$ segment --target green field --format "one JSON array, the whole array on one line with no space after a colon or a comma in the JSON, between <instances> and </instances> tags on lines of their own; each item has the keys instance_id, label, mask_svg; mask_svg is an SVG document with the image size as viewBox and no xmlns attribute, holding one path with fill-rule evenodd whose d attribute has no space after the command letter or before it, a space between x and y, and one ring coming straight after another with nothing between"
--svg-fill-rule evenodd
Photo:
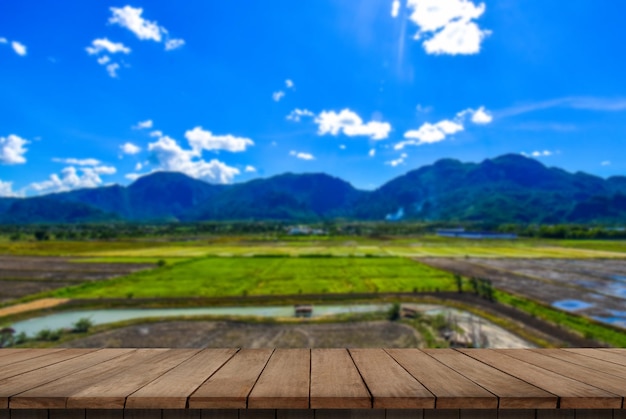
<instances>
[{"instance_id":1,"label":"green field","mask_svg":"<svg viewBox=\"0 0 626 419\"><path fill-rule=\"evenodd\" d=\"M337 258L245 257L217 258L213 257L185 261L111 280L84 284L52 292L55 297L79 298L215 297L253 295L277 295L345 293L400 292L447 290L457 289L451 275L416 262L401 258Z\"/></svg>"}]
</instances>

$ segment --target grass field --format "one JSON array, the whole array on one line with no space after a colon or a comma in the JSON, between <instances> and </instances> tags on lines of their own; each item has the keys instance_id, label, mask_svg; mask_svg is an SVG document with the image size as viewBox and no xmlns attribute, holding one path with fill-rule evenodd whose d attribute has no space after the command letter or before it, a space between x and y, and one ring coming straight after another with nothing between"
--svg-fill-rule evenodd
<instances>
[{"instance_id":1,"label":"grass field","mask_svg":"<svg viewBox=\"0 0 626 419\"><path fill-rule=\"evenodd\" d=\"M271 257L219 258L212 257L191 260L102 282L84 284L55 291L50 294L56 297L76 298L181 297L218 297L223 296L352 293L433 291L437 289L442 291L456 289L453 277L449 274L410 260L399 258L281 258Z\"/></svg>"}]
</instances>

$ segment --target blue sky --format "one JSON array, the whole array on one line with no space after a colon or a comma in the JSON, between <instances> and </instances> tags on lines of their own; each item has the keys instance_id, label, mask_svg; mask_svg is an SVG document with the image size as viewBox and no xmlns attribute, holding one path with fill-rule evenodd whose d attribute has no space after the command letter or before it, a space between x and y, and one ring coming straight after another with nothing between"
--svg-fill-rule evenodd
<instances>
[{"instance_id":1,"label":"blue sky","mask_svg":"<svg viewBox=\"0 0 626 419\"><path fill-rule=\"evenodd\" d=\"M336 0L251 2L247 1L93 1L6 0L0 8L0 196L26 196L115 183L126 185L137 177L157 170L176 170L210 182L231 183L288 172L325 172L345 179L358 188L372 189L403 173L445 157L477 162L506 153L525 153L548 165L605 176L626 175L626 95L623 17L626 13L626 2L575 0L566 3L535 0Z\"/></svg>"}]
</instances>

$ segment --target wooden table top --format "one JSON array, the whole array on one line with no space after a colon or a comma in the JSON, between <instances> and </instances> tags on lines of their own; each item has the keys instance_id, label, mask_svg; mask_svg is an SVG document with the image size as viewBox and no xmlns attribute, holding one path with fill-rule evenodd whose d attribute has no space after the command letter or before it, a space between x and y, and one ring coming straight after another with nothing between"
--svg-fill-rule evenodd
<instances>
[{"instance_id":1,"label":"wooden table top","mask_svg":"<svg viewBox=\"0 0 626 419\"><path fill-rule=\"evenodd\" d=\"M626 392L626 349L519 349L503 350L481 349L311 349L0 349L0 409L299 409L623 409Z\"/></svg>"}]
</instances>

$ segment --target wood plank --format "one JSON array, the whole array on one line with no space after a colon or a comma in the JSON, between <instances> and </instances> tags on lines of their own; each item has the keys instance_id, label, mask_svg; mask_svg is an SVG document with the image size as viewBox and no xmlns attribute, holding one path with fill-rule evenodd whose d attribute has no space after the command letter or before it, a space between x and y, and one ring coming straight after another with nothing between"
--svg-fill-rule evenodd
<instances>
[{"instance_id":1,"label":"wood plank","mask_svg":"<svg viewBox=\"0 0 626 419\"><path fill-rule=\"evenodd\" d=\"M0 348L0 357L7 356L11 354L17 353L20 352L24 352L30 349L28 348Z\"/></svg>"},{"instance_id":2,"label":"wood plank","mask_svg":"<svg viewBox=\"0 0 626 419\"><path fill-rule=\"evenodd\" d=\"M315 419L385 419L385 409L320 409L315 411Z\"/></svg>"},{"instance_id":3,"label":"wood plank","mask_svg":"<svg viewBox=\"0 0 626 419\"><path fill-rule=\"evenodd\" d=\"M94 352L87 353L84 355L61 362L26 373L0 381L0 408L5 408L9 406L9 397L14 396L37 387L48 383L76 372L102 363L133 351L133 349L104 349ZM27 404L24 408L28 408Z\"/></svg>"},{"instance_id":4,"label":"wood plank","mask_svg":"<svg viewBox=\"0 0 626 419\"><path fill-rule=\"evenodd\" d=\"M543 355L559 359L580 366L585 367L624 379L626 379L626 366L624 366L600 359L586 356L581 354L561 349L544 349L542 350L532 350L542 355Z\"/></svg>"},{"instance_id":5,"label":"wood plank","mask_svg":"<svg viewBox=\"0 0 626 419\"><path fill-rule=\"evenodd\" d=\"M22 410L14 410L10 412L11 419L48 419L48 410L28 409Z\"/></svg>"},{"instance_id":6,"label":"wood plank","mask_svg":"<svg viewBox=\"0 0 626 419\"><path fill-rule=\"evenodd\" d=\"M423 419L424 411L423 409L387 409L386 412L385 419Z\"/></svg>"},{"instance_id":7,"label":"wood plank","mask_svg":"<svg viewBox=\"0 0 626 419\"><path fill-rule=\"evenodd\" d=\"M48 419L86 419L86 413L85 409L66 409L60 410L54 409L52 410L48 410Z\"/></svg>"},{"instance_id":8,"label":"wood plank","mask_svg":"<svg viewBox=\"0 0 626 419\"><path fill-rule=\"evenodd\" d=\"M438 409L434 410L424 409L424 419L460 419L460 413L458 409Z\"/></svg>"},{"instance_id":9,"label":"wood plank","mask_svg":"<svg viewBox=\"0 0 626 419\"><path fill-rule=\"evenodd\" d=\"M175 409L184 409L187 404L187 398L203 383L237 352L237 349L206 349L196 354L187 360L138 390L127 397L125 406L127 409L144 408Z\"/></svg>"},{"instance_id":10,"label":"wood plank","mask_svg":"<svg viewBox=\"0 0 626 419\"><path fill-rule=\"evenodd\" d=\"M207 409L205 410L201 410L201 419L239 419L239 411L235 409Z\"/></svg>"},{"instance_id":11,"label":"wood plank","mask_svg":"<svg viewBox=\"0 0 626 419\"><path fill-rule=\"evenodd\" d=\"M93 352L97 349L67 349L67 350L51 352L39 357L24 360L0 367L0 380L1 380L50 365L80 356L90 352Z\"/></svg>"},{"instance_id":12,"label":"wood plank","mask_svg":"<svg viewBox=\"0 0 626 419\"><path fill-rule=\"evenodd\" d=\"M498 413L497 409L461 409L459 412L459 419L498 419Z\"/></svg>"},{"instance_id":13,"label":"wood plank","mask_svg":"<svg viewBox=\"0 0 626 419\"><path fill-rule=\"evenodd\" d=\"M626 373L624 378L619 377L605 373L596 369L574 364L555 357L548 356L534 351L526 350L499 350L497 351L507 355L539 367L576 380L601 389L614 394L621 396L622 398L626 396Z\"/></svg>"},{"instance_id":14,"label":"wood plank","mask_svg":"<svg viewBox=\"0 0 626 419\"><path fill-rule=\"evenodd\" d=\"M435 398L429 391L405 370L391 357L383 349L350 349L349 352L353 360L373 398L373 408L377 409L392 408L407 408L411 409L422 408L434 408Z\"/></svg>"},{"instance_id":15,"label":"wood plank","mask_svg":"<svg viewBox=\"0 0 626 419\"><path fill-rule=\"evenodd\" d=\"M214 409L245 409L247 397L267 363L273 351L272 349L242 349L236 354L221 368L189 397L189 408Z\"/></svg>"},{"instance_id":16,"label":"wood plank","mask_svg":"<svg viewBox=\"0 0 626 419\"><path fill-rule=\"evenodd\" d=\"M536 410L532 409L509 409L507 410L499 410L497 418L500 419L536 419Z\"/></svg>"},{"instance_id":17,"label":"wood plank","mask_svg":"<svg viewBox=\"0 0 626 419\"><path fill-rule=\"evenodd\" d=\"M557 407L557 397L528 383L496 369L452 349L431 349L422 351L494 394L499 398L499 409L533 409L537 408L552 409Z\"/></svg>"},{"instance_id":18,"label":"wood plank","mask_svg":"<svg viewBox=\"0 0 626 419\"><path fill-rule=\"evenodd\" d=\"M599 359L616 364L624 366L626 365L626 359L624 359L624 356L619 353L612 352L607 350L603 350L586 348L566 348L562 350L569 352L593 358Z\"/></svg>"},{"instance_id":19,"label":"wood plank","mask_svg":"<svg viewBox=\"0 0 626 419\"><path fill-rule=\"evenodd\" d=\"M10 404L11 409L28 408L67 408L67 400L71 395L84 389L89 385L127 371L135 365L152 359L166 351L162 349L141 349L128 352L116 357L109 357L109 359L86 368L82 368L76 372L45 384L11 397ZM97 405L91 409L100 409Z\"/></svg>"},{"instance_id":20,"label":"wood plank","mask_svg":"<svg viewBox=\"0 0 626 419\"><path fill-rule=\"evenodd\" d=\"M0 419L10 419L9 410L7 409L0 409Z\"/></svg>"},{"instance_id":21,"label":"wood plank","mask_svg":"<svg viewBox=\"0 0 626 419\"><path fill-rule=\"evenodd\" d=\"M436 397L435 408L440 409L496 409L498 405L498 400L496 396L450 368L426 354L416 349L388 349L387 352L405 369Z\"/></svg>"},{"instance_id":22,"label":"wood plank","mask_svg":"<svg viewBox=\"0 0 626 419\"><path fill-rule=\"evenodd\" d=\"M315 411L311 409L281 409L276 411L276 419L315 419Z\"/></svg>"},{"instance_id":23,"label":"wood plank","mask_svg":"<svg viewBox=\"0 0 626 419\"><path fill-rule=\"evenodd\" d=\"M117 374L99 377L95 380L91 380L82 383L84 387L68 396L66 408L124 408L126 397L141 388L166 372L177 366L200 351L197 349L171 349L144 360L136 362L135 365Z\"/></svg>"},{"instance_id":24,"label":"wood plank","mask_svg":"<svg viewBox=\"0 0 626 419\"><path fill-rule=\"evenodd\" d=\"M271 356L267 364L248 397L247 405L249 409L305 409L309 407L310 367L310 349L276 349Z\"/></svg>"},{"instance_id":25,"label":"wood plank","mask_svg":"<svg viewBox=\"0 0 626 419\"><path fill-rule=\"evenodd\" d=\"M313 349L311 353L311 373L310 406L313 409L338 408L355 409L372 407L371 397L352 359L346 349Z\"/></svg>"},{"instance_id":26,"label":"wood plank","mask_svg":"<svg viewBox=\"0 0 626 419\"><path fill-rule=\"evenodd\" d=\"M613 419L626 419L626 408L619 410L614 410L613 413Z\"/></svg>"},{"instance_id":27,"label":"wood plank","mask_svg":"<svg viewBox=\"0 0 626 419\"><path fill-rule=\"evenodd\" d=\"M162 411L162 419L201 419L202 411L197 409L166 409Z\"/></svg>"},{"instance_id":28,"label":"wood plank","mask_svg":"<svg viewBox=\"0 0 626 419\"><path fill-rule=\"evenodd\" d=\"M159 409L129 409L124 411L124 419L162 419L162 411Z\"/></svg>"},{"instance_id":29,"label":"wood plank","mask_svg":"<svg viewBox=\"0 0 626 419\"><path fill-rule=\"evenodd\" d=\"M473 358L516 377L538 387L551 392L559 397L559 408L581 408L585 409L600 408L621 408L622 398L614 394L581 382L516 359L503 353L488 349L473 350L469 349L458 350Z\"/></svg>"},{"instance_id":30,"label":"wood plank","mask_svg":"<svg viewBox=\"0 0 626 419\"><path fill-rule=\"evenodd\" d=\"M576 413L575 415L576 419L613 419L613 414L612 410L608 409L576 409Z\"/></svg>"},{"instance_id":31,"label":"wood plank","mask_svg":"<svg viewBox=\"0 0 626 419\"><path fill-rule=\"evenodd\" d=\"M13 364L21 361L35 358L48 355L52 353L63 351L68 349L60 348L54 348L50 349L25 349L21 351L17 351L0 358L0 369L7 365Z\"/></svg>"},{"instance_id":32,"label":"wood plank","mask_svg":"<svg viewBox=\"0 0 626 419\"><path fill-rule=\"evenodd\" d=\"M276 410L270 409L247 409L239 411L239 419L276 419Z\"/></svg>"},{"instance_id":33,"label":"wood plank","mask_svg":"<svg viewBox=\"0 0 626 419\"><path fill-rule=\"evenodd\" d=\"M111 409L86 409L86 419L123 419L124 410L116 409L115 410Z\"/></svg>"},{"instance_id":34,"label":"wood plank","mask_svg":"<svg viewBox=\"0 0 626 419\"><path fill-rule=\"evenodd\" d=\"M553 410L536 410L536 419L575 419L575 409L555 409Z\"/></svg>"}]
</instances>

